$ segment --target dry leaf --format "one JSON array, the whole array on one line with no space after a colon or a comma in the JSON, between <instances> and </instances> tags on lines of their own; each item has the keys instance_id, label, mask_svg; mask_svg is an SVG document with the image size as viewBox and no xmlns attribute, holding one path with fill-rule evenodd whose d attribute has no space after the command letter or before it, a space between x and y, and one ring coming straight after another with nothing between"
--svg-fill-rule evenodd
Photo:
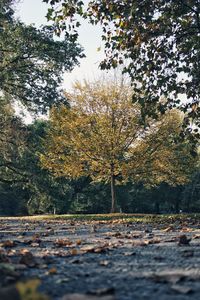
<instances>
[{"instance_id":1,"label":"dry leaf","mask_svg":"<svg viewBox=\"0 0 200 300\"><path fill-rule=\"evenodd\" d=\"M107 245L106 247L104 246L100 246L102 247L98 247L94 249L94 253L101 253L106 251L107 249Z\"/></svg>"},{"instance_id":2,"label":"dry leaf","mask_svg":"<svg viewBox=\"0 0 200 300\"><path fill-rule=\"evenodd\" d=\"M3 241L0 245L2 247L12 247L16 246L16 243L14 241L10 240L5 240L7 241Z\"/></svg>"},{"instance_id":3,"label":"dry leaf","mask_svg":"<svg viewBox=\"0 0 200 300\"><path fill-rule=\"evenodd\" d=\"M192 230L192 229L187 227L183 227L181 230L181 232L191 232Z\"/></svg>"},{"instance_id":4,"label":"dry leaf","mask_svg":"<svg viewBox=\"0 0 200 300\"><path fill-rule=\"evenodd\" d=\"M71 255L77 255L78 254L78 250L74 248L75 249L71 249L70 252Z\"/></svg>"},{"instance_id":5,"label":"dry leaf","mask_svg":"<svg viewBox=\"0 0 200 300\"><path fill-rule=\"evenodd\" d=\"M200 234L195 234L193 237L193 239L200 239Z\"/></svg>"},{"instance_id":6,"label":"dry leaf","mask_svg":"<svg viewBox=\"0 0 200 300\"><path fill-rule=\"evenodd\" d=\"M166 243L176 242L177 241L177 237L173 236L173 237L168 238L164 240L162 241Z\"/></svg>"},{"instance_id":7,"label":"dry leaf","mask_svg":"<svg viewBox=\"0 0 200 300\"><path fill-rule=\"evenodd\" d=\"M136 252L124 252L124 256L131 256L136 255Z\"/></svg>"},{"instance_id":8,"label":"dry leaf","mask_svg":"<svg viewBox=\"0 0 200 300\"><path fill-rule=\"evenodd\" d=\"M57 269L54 267L48 270L48 274L52 275L57 274Z\"/></svg>"},{"instance_id":9,"label":"dry leaf","mask_svg":"<svg viewBox=\"0 0 200 300\"><path fill-rule=\"evenodd\" d=\"M192 292L193 292L192 288L188 287L175 284L171 286L171 289L179 293L184 294L188 294Z\"/></svg>"},{"instance_id":10,"label":"dry leaf","mask_svg":"<svg viewBox=\"0 0 200 300\"><path fill-rule=\"evenodd\" d=\"M32 247L39 247L41 245L38 243L34 242L29 245Z\"/></svg>"},{"instance_id":11,"label":"dry leaf","mask_svg":"<svg viewBox=\"0 0 200 300\"><path fill-rule=\"evenodd\" d=\"M162 230L164 232L169 232L174 230L174 227L172 226L170 226Z\"/></svg>"},{"instance_id":12,"label":"dry leaf","mask_svg":"<svg viewBox=\"0 0 200 300\"><path fill-rule=\"evenodd\" d=\"M22 249L20 252L20 253L22 256L19 261L19 263L24 264L29 267L33 267L37 264L36 263L35 259L33 255L30 251L26 249Z\"/></svg>"},{"instance_id":13,"label":"dry leaf","mask_svg":"<svg viewBox=\"0 0 200 300\"><path fill-rule=\"evenodd\" d=\"M164 273L166 272L161 273L163 272L158 273L160 272L153 274L152 278L155 282L170 283L175 284L181 281L184 277L185 276L180 274L168 272Z\"/></svg>"},{"instance_id":14,"label":"dry leaf","mask_svg":"<svg viewBox=\"0 0 200 300\"><path fill-rule=\"evenodd\" d=\"M177 269L173 270L169 269L170 270L166 270L158 272L153 273L151 272L145 272L143 275L148 278L152 278L154 281L159 282L165 282L175 284L186 278L190 280L199 280L200 278L200 273L199 269L189 269L191 270Z\"/></svg>"},{"instance_id":15,"label":"dry leaf","mask_svg":"<svg viewBox=\"0 0 200 300\"><path fill-rule=\"evenodd\" d=\"M100 288L93 291L90 291L89 294L100 296L109 295L113 295L115 293L115 289L112 287L107 287L105 288Z\"/></svg>"},{"instance_id":16,"label":"dry leaf","mask_svg":"<svg viewBox=\"0 0 200 300\"><path fill-rule=\"evenodd\" d=\"M7 255L3 252L0 252L0 263L9 263L10 261L10 260Z\"/></svg>"},{"instance_id":17,"label":"dry leaf","mask_svg":"<svg viewBox=\"0 0 200 300\"><path fill-rule=\"evenodd\" d=\"M155 238L150 240L149 239L148 244L157 244L161 242L162 241L158 238Z\"/></svg>"},{"instance_id":18,"label":"dry leaf","mask_svg":"<svg viewBox=\"0 0 200 300\"><path fill-rule=\"evenodd\" d=\"M186 235L181 235L180 237L179 235L178 245L181 245L179 246L184 245L189 245L189 244L191 240L189 237L188 239Z\"/></svg>"},{"instance_id":19,"label":"dry leaf","mask_svg":"<svg viewBox=\"0 0 200 300\"><path fill-rule=\"evenodd\" d=\"M65 295L62 299L63 300L115 300L115 297L112 295L100 296L81 294L67 294L69 295Z\"/></svg>"},{"instance_id":20,"label":"dry leaf","mask_svg":"<svg viewBox=\"0 0 200 300\"><path fill-rule=\"evenodd\" d=\"M111 263L107 260L103 260L99 262L99 265L103 266L107 266Z\"/></svg>"},{"instance_id":21,"label":"dry leaf","mask_svg":"<svg viewBox=\"0 0 200 300\"><path fill-rule=\"evenodd\" d=\"M150 243L149 242L148 240L137 240L133 242L132 245L135 246L146 246Z\"/></svg>"},{"instance_id":22,"label":"dry leaf","mask_svg":"<svg viewBox=\"0 0 200 300\"><path fill-rule=\"evenodd\" d=\"M23 300L46 300L50 299L46 296L38 292L37 293L37 289L40 284L40 280L36 279L32 280L30 280L24 283L25 282L20 282L16 284L16 287L20 295L20 299Z\"/></svg>"},{"instance_id":23,"label":"dry leaf","mask_svg":"<svg viewBox=\"0 0 200 300\"><path fill-rule=\"evenodd\" d=\"M61 247L65 246L69 246L73 244L72 241L71 241L68 239L57 239L54 243L56 246Z\"/></svg>"},{"instance_id":24,"label":"dry leaf","mask_svg":"<svg viewBox=\"0 0 200 300\"><path fill-rule=\"evenodd\" d=\"M83 262L83 260L82 259L74 258L70 260L69 263L72 264L82 264Z\"/></svg>"},{"instance_id":25,"label":"dry leaf","mask_svg":"<svg viewBox=\"0 0 200 300\"><path fill-rule=\"evenodd\" d=\"M142 238L142 234L140 233L133 233L132 232L131 237L137 239L138 238Z\"/></svg>"},{"instance_id":26,"label":"dry leaf","mask_svg":"<svg viewBox=\"0 0 200 300\"><path fill-rule=\"evenodd\" d=\"M189 257L193 257L194 255L194 251L190 250L189 251L187 250L182 252L182 257L188 258Z\"/></svg>"},{"instance_id":27,"label":"dry leaf","mask_svg":"<svg viewBox=\"0 0 200 300\"><path fill-rule=\"evenodd\" d=\"M82 251L85 252L94 252L95 246L93 245L85 245L79 249Z\"/></svg>"}]
</instances>

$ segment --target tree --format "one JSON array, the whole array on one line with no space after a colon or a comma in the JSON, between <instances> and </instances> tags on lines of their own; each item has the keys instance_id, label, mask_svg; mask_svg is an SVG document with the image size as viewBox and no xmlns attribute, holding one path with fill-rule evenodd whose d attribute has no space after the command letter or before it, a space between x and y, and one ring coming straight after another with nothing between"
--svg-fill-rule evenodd
<instances>
[{"instance_id":1,"label":"tree","mask_svg":"<svg viewBox=\"0 0 200 300\"><path fill-rule=\"evenodd\" d=\"M3 0L0 4L0 100L4 97L10 98L10 101L18 101L34 112L45 111L53 104L63 101L64 99L60 86L62 82L62 76L64 71L71 71L74 66L78 64L78 59L83 56L81 47L74 41L70 38L61 40L54 40L54 28L51 26L45 26L39 29L36 28L32 25L27 26L14 18L14 12L12 8L12 1L8 0Z\"/></svg>"},{"instance_id":2,"label":"tree","mask_svg":"<svg viewBox=\"0 0 200 300\"><path fill-rule=\"evenodd\" d=\"M15 183L22 182L26 181L25 176L26 172L22 166L21 159L23 155L26 150L27 145L26 144L26 126L21 122L20 118L14 116L14 111L10 104L6 104L6 103L2 101L0 109L0 150L1 148L0 157L0 182L6 183L11 185Z\"/></svg>"},{"instance_id":3,"label":"tree","mask_svg":"<svg viewBox=\"0 0 200 300\"><path fill-rule=\"evenodd\" d=\"M46 135L49 125L48 121L41 120L37 120L32 124L28 125L27 130L28 130L27 143L27 151L22 159L24 162L26 171L29 173L30 180L26 186L29 192L29 199L27 203L29 213L61 213L61 212L65 213L67 209L69 209L73 192L73 188L68 180L64 178L56 178L46 170L42 169L40 164L39 157L39 153L46 151L43 146L43 139Z\"/></svg>"},{"instance_id":4,"label":"tree","mask_svg":"<svg viewBox=\"0 0 200 300\"><path fill-rule=\"evenodd\" d=\"M17 1L7 0L2 0L0 3L0 150L0 188L1 198L3 202L13 204L13 212L17 210L20 205L14 205L15 202L22 203L24 208L26 203L33 189L29 191L31 179L35 178L29 165L30 161L28 155L30 148L28 141L29 132L27 127L18 116L16 118L13 103L22 104L29 110L36 112L46 112L53 103L59 103L66 100L63 96L60 86L62 81L62 75L64 71L69 71L78 63L78 59L83 56L81 47L76 42L71 39L55 40L53 27L47 26L37 29L33 25L27 26L15 18L13 6ZM34 181L35 190L38 190ZM18 200L13 202L13 199Z\"/></svg>"},{"instance_id":5,"label":"tree","mask_svg":"<svg viewBox=\"0 0 200 300\"><path fill-rule=\"evenodd\" d=\"M29 180L29 172L25 169L24 162L22 158L27 150L27 145L26 141L27 137L27 130L26 126L22 123L19 117L14 116L14 111L10 104L6 103L2 98L0 109L0 177L0 193L1 197L0 206L0 214L6 214L13 215L27 212L25 203L28 195L27 190L24 188Z\"/></svg>"},{"instance_id":6,"label":"tree","mask_svg":"<svg viewBox=\"0 0 200 300\"><path fill-rule=\"evenodd\" d=\"M172 111L159 119L155 121L149 119L149 126L145 128L142 123L140 109L139 105L131 103L132 90L129 86L121 85L114 82L104 83L100 81L92 84L87 82L83 84L76 82L73 94L67 94L68 99L70 99L71 108L62 105L58 108L52 108L50 116L50 128L45 142L46 148L45 154L41 154L41 160L43 167L47 168L57 176L66 176L70 178L78 178L82 176L89 176L95 181L109 182L111 186L112 203L111 208L111 213L116 211L115 185L125 183L130 180L137 181L142 181L148 185L156 185L162 182L167 182L172 184L183 183L187 180L187 173L192 161L188 149L185 145L176 145L175 140L180 131L181 123L181 119L180 114L176 111ZM187 171L184 168L187 163Z\"/></svg>"},{"instance_id":7,"label":"tree","mask_svg":"<svg viewBox=\"0 0 200 300\"><path fill-rule=\"evenodd\" d=\"M186 134L193 130L194 135L189 136L192 140L194 136L198 141L200 137L199 130L195 127L200 127L200 108L198 104L200 100L200 83L199 79L200 61L200 5L199 0L165 0L119 1L97 0L89 1L85 8L84 1L48 0L42 0L49 3L53 6L49 9L48 18L55 21L59 30L66 30L68 36L78 37L78 31L69 29L74 28L71 23L80 27L80 22L77 22L77 14L89 19L92 24L100 23L103 30L102 38L105 42L105 48L106 58L101 63L102 69L114 67L120 64L127 64L123 72L128 72L135 87L135 92L133 96L134 101L139 102L145 114L152 114L156 112L152 108L158 103L161 96L165 96L167 101L164 105L160 103L160 110L164 111L169 108L179 105L187 113L184 126L187 127ZM181 101L181 94L185 95L187 100L184 105ZM70 20L68 28L66 25L66 20ZM196 126L191 127L191 119Z\"/></svg>"},{"instance_id":8,"label":"tree","mask_svg":"<svg viewBox=\"0 0 200 300\"><path fill-rule=\"evenodd\" d=\"M200 164L200 160L198 160L198 166L196 169L196 173L195 171L192 175L191 181L186 185L185 186L183 194L183 200L185 205L184 210L188 212L190 212L194 211L199 212L200 196L200 167L199 169Z\"/></svg>"}]
</instances>

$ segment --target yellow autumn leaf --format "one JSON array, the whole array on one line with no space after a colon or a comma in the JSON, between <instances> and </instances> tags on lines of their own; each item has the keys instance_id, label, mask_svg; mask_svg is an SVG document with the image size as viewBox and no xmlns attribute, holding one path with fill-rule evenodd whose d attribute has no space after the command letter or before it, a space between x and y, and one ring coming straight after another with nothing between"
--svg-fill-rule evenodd
<instances>
[{"instance_id":1,"label":"yellow autumn leaf","mask_svg":"<svg viewBox=\"0 0 200 300\"><path fill-rule=\"evenodd\" d=\"M40 280L38 279L32 279L34 280L29 280L25 282L18 282L16 285L16 287L19 293L21 300L49 300L49 298L47 296L40 293L37 290L40 284Z\"/></svg>"}]
</instances>

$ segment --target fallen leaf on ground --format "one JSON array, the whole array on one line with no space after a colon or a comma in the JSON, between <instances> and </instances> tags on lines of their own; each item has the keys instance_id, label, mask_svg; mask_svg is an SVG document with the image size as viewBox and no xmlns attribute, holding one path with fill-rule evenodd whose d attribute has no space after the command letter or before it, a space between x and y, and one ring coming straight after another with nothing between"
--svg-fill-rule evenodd
<instances>
[{"instance_id":1,"label":"fallen leaf on ground","mask_svg":"<svg viewBox=\"0 0 200 300\"><path fill-rule=\"evenodd\" d=\"M63 300L115 300L115 297L113 295L99 296L88 295L87 293L87 295L81 294L67 294L69 295L65 295L62 299Z\"/></svg>"},{"instance_id":2,"label":"fallen leaf on ground","mask_svg":"<svg viewBox=\"0 0 200 300\"><path fill-rule=\"evenodd\" d=\"M26 249L22 249L20 252L20 253L22 256L19 261L19 263L24 264L29 267L33 267L37 264L36 263L35 259L33 255L30 251Z\"/></svg>"},{"instance_id":3,"label":"fallen leaf on ground","mask_svg":"<svg viewBox=\"0 0 200 300\"><path fill-rule=\"evenodd\" d=\"M135 246L146 246L150 243L149 242L148 240L135 240L137 241L133 241L132 245Z\"/></svg>"},{"instance_id":4,"label":"fallen leaf on ground","mask_svg":"<svg viewBox=\"0 0 200 300\"><path fill-rule=\"evenodd\" d=\"M181 235L180 237L179 235L178 245L181 245L179 246L184 245L189 245L189 244L191 240L190 238L189 238L185 235Z\"/></svg>"},{"instance_id":5,"label":"fallen leaf on ground","mask_svg":"<svg viewBox=\"0 0 200 300\"><path fill-rule=\"evenodd\" d=\"M142 238L143 235L140 233L133 233L132 232L131 237L137 239L138 238Z\"/></svg>"},{"instance_id":6,"label":"fallen leaf on ground","mask_svg":"<svg viewBox=\"0 0 200 300\"><path fill-rule=\"evenodd\" d=\"M71 255L78 255L78 250L74 248L75 249L71 249L70 252Z\"/></svg>"},{"instance_id":7,"label":"fallen leaf on ground","mask_svg":"<svg viewBox=\"0 0 200 300\"><path fill-rule=\"evenodd\" d=\"M87 294L97 295L99 296L108 295L113 295L115 293L115 289L112 287L108 287L104 288L100 288L93 291L91 291Z\"/></svg>"},{"instance_id":8,"label":"fallen leaf on ground","mask_svg":"<svg viewBox=\"0 0 200 300\"><path fill-rule=\"evenodd\" d=\"M24 282L18 282L16 285L16 287L20 295L20 300L49 300L49 298L47 296L40 293L37 290L40 284L40 280L36 279L35 279Z\"/></svg>"},{"instance_id":9,"label":"fallen leaf on ground","mask_svg":"<svg viewBox=\"0 0 200 300\"><path fill-rule=\"evenodd\" d=\"M174 237L167 238L162 241L166 243L176 242L177 241L177 237L173 236Z\"/></svg>"},{"instance_id":10,"label":"fallen leaf on ground","mask_svg":"<svg viewBox=\"0 0 200 300\"><path fill-rule=\"evenodd\" d=\"M190 251L186 250L181 253L182 257L189 258L189 257L193 257L194 255L194 251L192 250L188 250Z\"/></svg>"},{"instance_id":11,"label":"fallen leaf on ground","mask_svg":"<svg viewBox=\"0 0 200 300\"><path fill-rule=\"evenodd\" d=\"M152 238L154 239L150 239L148 242L148 244L157 244L161 242L162 241L158 238Z\"/></svg>"},{"instance_id":12,"label":"fallen leaf on ground","mask_svg":"<svg viewBox=\"0 0 200 300\"><path fill-rule=\"evenodd\" d=\"M48 270L48 274L52 275L57 274L57 269L54 267Z\"/></svg>"},{"instance_id":13,"label":"fallen leaf on ground","mask_svg":"<svg viewBox=\"0 0 200 300\"><path fill-rule=\"evenodd\" d=\"M147 272L143 273L144 276L148 278L150 278L157 282L170 283L175 284L179 282L184 279L195 280L199 280L200 278L200 270L198 269L189 269L191 270L177 269L173 270L174 269L170 270L166 270L157 272Z\"/></svg>"},{"instance_id":14,"label":"fallen leaf on ground","mask_svg":"<svg viewBox=\"0 0 200 300\"><path fill-rule=\"evenodd\" d=\"M172 290L177 292L181 294L188 294L192 292L193 292L192 288L185 286L175 284L171 286L171 288Z\"/></svg>"},{"instance_id":15,"label":"fallen leaf on ground","mask_svg":"<svg viewBox=\"0 0 200 300\"><path fill-rule=\"evenodd\" d=\"M14 241L10 240L5 240L7 241L3 241L0 245L2 247L12 247L16 246L16 243Z\"/></svg>"},{"instance_id":16,"label":"fallen leaf on ground","mask_svg":"<svg viewBox=\"0 0 200 300\"><path fill-rule=\"evenodd\" d=\"M106 243L107 244L99 245L84 245L84 246L80 248L80 250L86 253L88 252L99 253L103 252L107 250L109 245Z\"/></svg>"},{"instance_id":17,"label":"fallen leaf on ground","mask_svg":"<svg viewBox=\"0 0 200 300\"><path fill-rule=\"evenodd\" d=\"M71 264L82 264L83 262L83 260L81 259L76 258L72 259L68 262Z\"/></svg>"},{"instance_id":18,"label":"fallen leaf on ground","mask_svg":"<svg viewBox=\"0 0 200 300\"><path fill-rule=\"evenodd\" d=\"M40 246L40 243L39 243L34 242L29 245L32 247L36 247L36 248Z\"/></svg>"},{"instance_id":19,"label":"fallen leaf on ground","mask_svg":"<svg viewBox=\"0 0 200 300\"><path fill-rule=\"evenodd\" d=\"M200 239L200 234L196 234L191 238L196 239Z\"/></svg>"},{"instance_id":20,"label":"fallen leaf on ground","mask_svg":"<svg viewBox=\"0 0 200 300\"><path fill-rule=\"evenodd\" d=\"M3 250L1 253L0 251L0 263L9 263L10 261L10 260L6 254L5 252L4 254Z\"/></svg>"},{"instance_id":21,"label":"fallen leaf on ground","mask_svg":"<svg viewBox=\"0 0 200 300\"><path fill-rule=\"evenodd\" d=\"M131 256L136 255L136 252L124 252L124 255L127 256Z\"/></svg>"},{"instance_id":22,"label":"fallen leaf on ground","mask_svg":"<svg viewBox=\"0 0 200 300\"><path fill-rule=\"evenodd\" d=\"M164 274L160 273L161 274L157 273L152 276L152 279L156 282L166 283L170 283L175 284L181 281L184 277L184 275L173 273L175 274L167 273L162 273Z\"/></svg>"},{"instance_id":23,"label":"fallen leaf on ground","mask_svg":"<svg viewBox=\"0 0 200 300\"><path fill-rule=\"evenodd\" d=\"M183 227L181 230L181 232L191 232L192 230L192 229L187 227Z\"/></svg>"},{"instance_id":24,"label":"fallen leaf on ground","mask_svg":"<svg viewBox=\"0 0 200 300\"><path fill-rule=\"evenodd\" d=\"M144 232L147 233L152 233L152 227L149 227L145 228Z\"/></svg>"},{"instance_id":25,"label":"fallen leaf on ground","mask_svg":"<svg viewBox=\"0 0 200 300\"><path fill-rule=\"evenodd\" d=\"M103 266L107 266L111 263L107 260L103 260L99 262L99 265Z\"/></svg>"},{"instance_id":26,"label":"fallen leaf on ground","mask_svg":"<svg viewBox=\"0 0 200 300\"><path fill-rule=\"evenodd\" d=\"M83 244L82 243L82 242L79 238L77 241L76 239L76 244L79 245Z\"/></svg>"},{"instance_id":27,"label":"fallen leaf on ground","mask_svg":"<svg viewBox=\"0 0 200 300\"><path fill-rule=\"evenodd\" d=\"M164 232L169 232L174 230L174 227L172 226L170 226L162 230Z\"/></svg>"},{"instance_id":28,"label":"fallen leaf on ground","mask_svg":"<svg viewBox=\"0 0 200 300\"><path fill-rule=\"evenodd\" d=\"M72 245L72 241L68 239L57 239L54 243L55 245L59 247L68 246Z\"/></svg>"}]
</instances>

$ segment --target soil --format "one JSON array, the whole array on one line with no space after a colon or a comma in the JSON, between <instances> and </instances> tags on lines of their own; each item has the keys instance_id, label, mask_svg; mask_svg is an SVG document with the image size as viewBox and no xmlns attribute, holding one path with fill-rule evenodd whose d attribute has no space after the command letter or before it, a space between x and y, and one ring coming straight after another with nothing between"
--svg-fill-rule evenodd
<instances>
[{"instance_id":1,"label":"soil","mask_svg":"<svg viewBox=\"0 0 200 300\"><path fill-rule=\"evenodd\" d=\"M0 296L5 295L5 291L9 291L16 282L23 282L35 278L40 279L39 291L54 300L65 299L83 300L87 299L118 300L143 300L147 299L174 300L200 299L200 225L168 224L151 224L129 223L117 221L95 221L91 222L71 220L32 220L16 218L11 219L5 218L0 220L1 224L0 239ZM0 300L9 299L4 296Z\"/></svg>"}]
</instances>

